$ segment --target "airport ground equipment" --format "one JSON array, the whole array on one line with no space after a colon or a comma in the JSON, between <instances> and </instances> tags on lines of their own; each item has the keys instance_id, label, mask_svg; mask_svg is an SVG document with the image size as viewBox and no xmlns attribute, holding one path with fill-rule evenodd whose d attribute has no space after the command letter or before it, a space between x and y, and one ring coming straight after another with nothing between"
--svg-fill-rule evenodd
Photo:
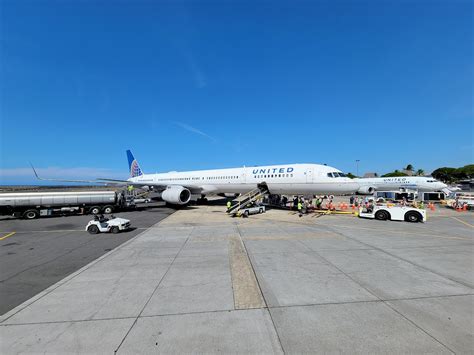
<instances>
[{"instance_id":1,"label":"airport ground equipment","mask_svg":"<svg viewBox=\"0 0 474 355\"><path fill-rule=\"evenodd\" d=\"M72 214L87 214L112 213L113 211L135 206L134 196L123 191L115 191L107 190L105 191L78 191L36 192L4 193L0 194L0 215L11 215L28 219L34 219L40 216L46 216Z\"/></svg>"},{"instance_id":2,"label":"airport ground equipment","mask_svg":"<svg viewBox=\"0 0 474 355\"><path fill-rule=\"evenodd\" d=\"M237 211L237 213L233 215L235 216L239 216L248 217L249 215L256 214L261 214L266 212L265 206L262 204L253 202L246 207Z\"/></svg>"},{"instance_id":3,"label":"airport ground equipment","mask_svg":"<svg viewBox=\"0 0 474 355\"><path fill-rule=\"evenodd\" d=\"M396 206L390 207L386 205L380 206L376 205L368 210L364 207L359 207L359 217L364 218L368 218L381 220L404 221L416 223L417 222L426 222L426 212L424 209L420 209L408 206Z\"/></svg>"},{"instance_id":4,"label":"airport ground equipment","mask_svg":"<svg viewBox=\"0 0 474 355\"><path fill-rule=\"evenodd\" d=\"M446 206L452 208L460 208L464 207L465 204L467 209L471 210L474 209L474 193L459 192L455 192L450 195L448 199L446 199Z\"/></svg>"},{"instance_id":5,"label":"airport ground equipment","mask_svg":"<svg viewBox=\"0 0 474 355\"><path fill-rule=\"evenodd\" d=\"M420 192L417 199L420 201L429 202L439 202L445 200L446 196L444 192L438 192L435 191L431 192Z\"/></svg>"},{"instance_id":6,"label":"airport ground equipment","mask_svg":"<svg viewBox=\"0 0 474 355\"><path fill-rule=\"evenodd\" d=\"M106 233L112 232L110 233L116 234L122 231L128 230L130 227L130 220L125 219L121 218L117 218L112 215L111 219L105 218L102 216L95 216L94 220L89 221L86 227L86 231L91 234Z\"/></svg>"},{"instance_id":7,"label":"airport ground equipment","mask_svg":"<svg viewBox=\"0 0 474 355\"><path fill-rule=\"evenodd\" d=\"M251 204L262 198L266 194L268 193L268 187L264 184L259 184L257 188L248 192L248 193L242 195L236 199L232 201L232 205L227 211L230 215L234 216L238 214L242 210Z\"/></svg>"},{"instance_id":8,"label":"airport ground equipment","mask_svg":"<svg viewBox=\"0 0 474 355\"><path fill-rule=\"evenodd\" d=\"M383 198L387 200L396 201L400 201L404 199L407 201L412 201L417 199L418 195L419 194L415 191L411 190L403 191L396 190L392 191L378 191L375 193L375 197L378 198Z\"/></svg>"}]
</instances>

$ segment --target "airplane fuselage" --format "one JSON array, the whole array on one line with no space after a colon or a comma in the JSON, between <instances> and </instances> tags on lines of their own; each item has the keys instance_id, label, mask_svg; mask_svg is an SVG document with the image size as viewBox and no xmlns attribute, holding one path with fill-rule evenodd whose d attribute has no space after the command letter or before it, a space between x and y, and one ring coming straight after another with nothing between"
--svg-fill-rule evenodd
<instances>
[{"instance_id":1,"label":"airplane fuselage","mask_svg":"<svg viewBox=\"0 0 474 355\"><path fill-rule=\"evenodd\" d=\"M360 184L361 188L368 187L372 187L378 191L389 191L403 189L407 189L416 190L424 192L429 191L438 191L447 187L447 185L431 177L411 176L404 176L402 177L391 177L369 178L354 179L354 181Z\"/></svg>"},{"instance_id":2,"label":"airplane fuselage","mask_svg":"<svg viewBox=\"0 0 474 355\"><path fill-rule=\"evenodd\" d=\"M271 193L276 194L300 195L305 194L345 194L352 193L358 190L359 184L347 177L339 170L329 166L316 164L290 164L286 165L274 165L250 167L208 170L146 174L128 179L132 183L170 186L174 185L187 187L191 190L199 190L203 194L236 193L244 193L256 188L258 184L266 183Z\"/></svg>"}]
</instances>

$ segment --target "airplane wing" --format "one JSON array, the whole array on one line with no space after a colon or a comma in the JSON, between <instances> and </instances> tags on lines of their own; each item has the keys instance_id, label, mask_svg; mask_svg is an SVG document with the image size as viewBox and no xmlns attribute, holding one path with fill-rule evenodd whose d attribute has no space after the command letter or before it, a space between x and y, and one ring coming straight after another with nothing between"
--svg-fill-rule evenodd
<instances>
[{"instance_id":1,"label":"airplane wing","mask_svg":"<svg viewBox=\"0 0 474 355\"><path fill-rule=\"evenodd\" d=\"M47 181L66 182L78 182L97 183L101 183L100 179L91 180L87 180L69 179L60 179L48 178L44 178L40 177L32 164L30 162L30 164L37 179L43 181ZM105 183L107 182L102 182Z\"/></svg>"},{"instance_id":2,"label":"airplane wing","mask_svg":"<svg viewBox=\"0 0 474 355\"><path fill-rule=\"evenodd\" d=\"M43 181L67 182L82 183L107 184L111 184L131 186L137 187L152 186L155 190L160 191L164 190L169 186L175 185L156 184L152 182L133 182L126 180L115 179L103 178L99 178L91 180L65 179L44 178L40 177L35 169L31 163L30 164L37 179ZM176 186L182 186L190 190L192 194L201 194L202 189L195 186L188 186L180 184L176 184Z\"/></svg>"}]
</instances>

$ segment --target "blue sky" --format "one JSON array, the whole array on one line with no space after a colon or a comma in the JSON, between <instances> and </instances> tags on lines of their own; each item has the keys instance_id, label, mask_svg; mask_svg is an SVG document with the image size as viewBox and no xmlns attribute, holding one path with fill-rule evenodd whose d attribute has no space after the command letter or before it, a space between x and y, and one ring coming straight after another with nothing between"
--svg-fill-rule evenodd
<instances>
[{"instance_id":1,"label":"blue sky","mask_svg":"<svg viewBox=\"0 0 474 355\"><path fill-rule=\"evenodd\" d=\"M473 3L468 1L101 1L23 1L3 0L0 5L1 110L0 183L36 183L27 167L30 160L44 175L71 177L127 177L126 149L131 148L145 172L184 170L297 162L325 163L355 173L355 160L360 159L360 172L370 171L385 172L410 164L429 171L440 166L461 166L473 162Z\"/></svg>"}]
</instances>

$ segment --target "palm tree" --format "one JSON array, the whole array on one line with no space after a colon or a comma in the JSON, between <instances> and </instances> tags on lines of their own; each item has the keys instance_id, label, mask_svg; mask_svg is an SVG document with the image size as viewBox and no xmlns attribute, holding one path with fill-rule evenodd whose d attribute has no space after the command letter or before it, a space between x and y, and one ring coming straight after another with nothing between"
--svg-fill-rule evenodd
<instances>
[{"instance_id":1,"label":"palm tree","mask_svg":"<svg viewBox=\"0 0 474 355\"><path fill-rule=\"evenodd\" d=\"M423 176L425 173L423 169L418 169L416 173L417 176Z\"/></svg>"},{"instance_id":2,"label":"palm tree","mask_svg":"<svg viewBox=\"0 0 474 355\"><path fill-rule=\"evenodd\" d=\"M405 169L405 170L409 171L413 171L414 169L413 165L412 164L408 164Z\"/></svg>"}]
</instances>

